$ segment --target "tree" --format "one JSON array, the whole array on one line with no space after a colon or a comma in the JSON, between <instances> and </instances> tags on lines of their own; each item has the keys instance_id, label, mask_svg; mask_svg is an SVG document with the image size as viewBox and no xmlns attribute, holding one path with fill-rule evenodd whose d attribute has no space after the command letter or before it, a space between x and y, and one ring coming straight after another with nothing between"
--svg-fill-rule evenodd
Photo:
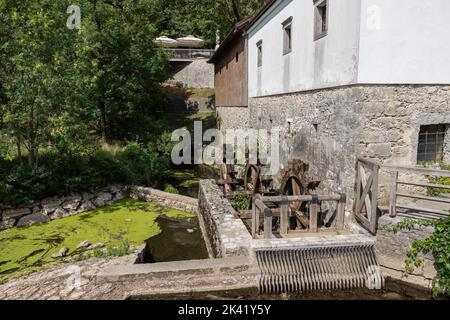
<instances>
[{"instance_id":1,"label":"tree","mask_svg":"<svg viewBox=\"0 0 450 320\"><path fill-rule=\"evenodd\" d=\"M17 144L17 156L21 160L23 146L27 152L29 165L35 167L39 164L39 149L50 148L61 154L71 154L82 153L92 136L90 132L97 131L106 142L111 139L110 133L116 124L143 112L151 113L157 99L158 84L167 78L168 60L164 52L153 47L155 28L152 22L156 13L153 0L79 0L82 16L81 30L69 30L66 25L67 9L71 1L57 1L49 0L29 1L0 0L0 41L0 102L1 130Z\"/></svg>"},{"instance_id":2,"label":"tree","mask_svg":"<svg viewBox=\"0 0 450 320\"><path fill-rule=\"evenodd\" d=\"M157 29L160 34L169 36L174 38L190 34L202 37L205 41L207 47L213 48L216 40L216 32L219 31L222 39L229 33L235 23L250 15L263 5L264 0L218 0L214 1L208 0L154 0L161 13L157 18Z\"/></svg>"}]
</instances>

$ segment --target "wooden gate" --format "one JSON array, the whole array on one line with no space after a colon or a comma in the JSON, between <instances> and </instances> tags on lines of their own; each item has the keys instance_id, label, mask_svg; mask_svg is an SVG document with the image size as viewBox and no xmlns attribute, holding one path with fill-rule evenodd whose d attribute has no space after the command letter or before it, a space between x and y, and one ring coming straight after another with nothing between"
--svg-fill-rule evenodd
<instances>
[{"instance_id":1,"label":"wooden gate","mask_svg":"<svg viewBox=\"0 0 450 320\"><path fill-rule=\"evenodd\" d=\"M357 221L373 234L376 234L378 220L377 216L378 182L380 166L372 161L360 158L357 160L356 173L356 184L354 208L354 213Z\"/></svg>"}]
</instances>

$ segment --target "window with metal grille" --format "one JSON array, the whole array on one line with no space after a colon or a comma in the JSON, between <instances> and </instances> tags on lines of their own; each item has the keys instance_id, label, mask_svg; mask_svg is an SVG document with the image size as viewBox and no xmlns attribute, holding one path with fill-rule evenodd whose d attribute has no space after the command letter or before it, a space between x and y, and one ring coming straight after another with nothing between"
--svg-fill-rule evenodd
<instances>
[{"instance_id":1,"label":"window with metal grille","mask_svg":"<svg viewBox=\"0 0 450 320\"><path fill-rule=\"evenodd\" d=\"M431 125L421 126L419 134L418 151L417 162L433 162L438 163L443 160L444 148L444 144L447 125L443 124L437 125Z\"/></svg>"}]
</instances>

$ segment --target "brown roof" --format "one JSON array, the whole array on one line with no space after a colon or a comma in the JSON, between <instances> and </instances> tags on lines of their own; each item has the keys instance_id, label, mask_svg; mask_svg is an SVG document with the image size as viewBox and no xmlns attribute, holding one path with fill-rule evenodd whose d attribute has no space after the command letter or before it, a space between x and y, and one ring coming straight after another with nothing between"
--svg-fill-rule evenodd
<instances>
[{"instance_id":1,"label":"brown roof","mask_svg":"<svg viewBox=\"0 0 450 320\"><path fill-rule=\"evenodd\" d=\"M244 31L251 27L270 7L278 0L267 0L262 7L250 16L235 24L233 28L213 55L208 62L211 63L215 63L217 60L227 48L229 44L233 42L237 37L244 35Z\"/></svg>"}]
</instances>

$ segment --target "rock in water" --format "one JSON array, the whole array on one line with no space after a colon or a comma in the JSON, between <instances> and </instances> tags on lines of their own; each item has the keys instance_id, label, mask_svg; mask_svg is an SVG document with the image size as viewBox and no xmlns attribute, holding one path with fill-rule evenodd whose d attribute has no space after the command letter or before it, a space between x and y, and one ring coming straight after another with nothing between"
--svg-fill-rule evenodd
<instances>
[{"instance_id":1,"label":"rock in water","mask_svg":"<svg viewBox=\"0 0 450 320\"><path fill-rule=\"evenodd\" d=\"M84 241L80 243L77 247L77 249L86 249L91 245L89 241L85 240Z\"/></svg>"},{"instance_id":2,"label":"rock in water","mask_svg":"<svg viewBox=\"0 0 450 320\"><path fill-rule=\"evenodd\" d=\"M61 258L66 256L69 251L70 250L66 247L64 247L57 253L52 255L52 258L55 259Z\"/></svg>"}]
</instances>

